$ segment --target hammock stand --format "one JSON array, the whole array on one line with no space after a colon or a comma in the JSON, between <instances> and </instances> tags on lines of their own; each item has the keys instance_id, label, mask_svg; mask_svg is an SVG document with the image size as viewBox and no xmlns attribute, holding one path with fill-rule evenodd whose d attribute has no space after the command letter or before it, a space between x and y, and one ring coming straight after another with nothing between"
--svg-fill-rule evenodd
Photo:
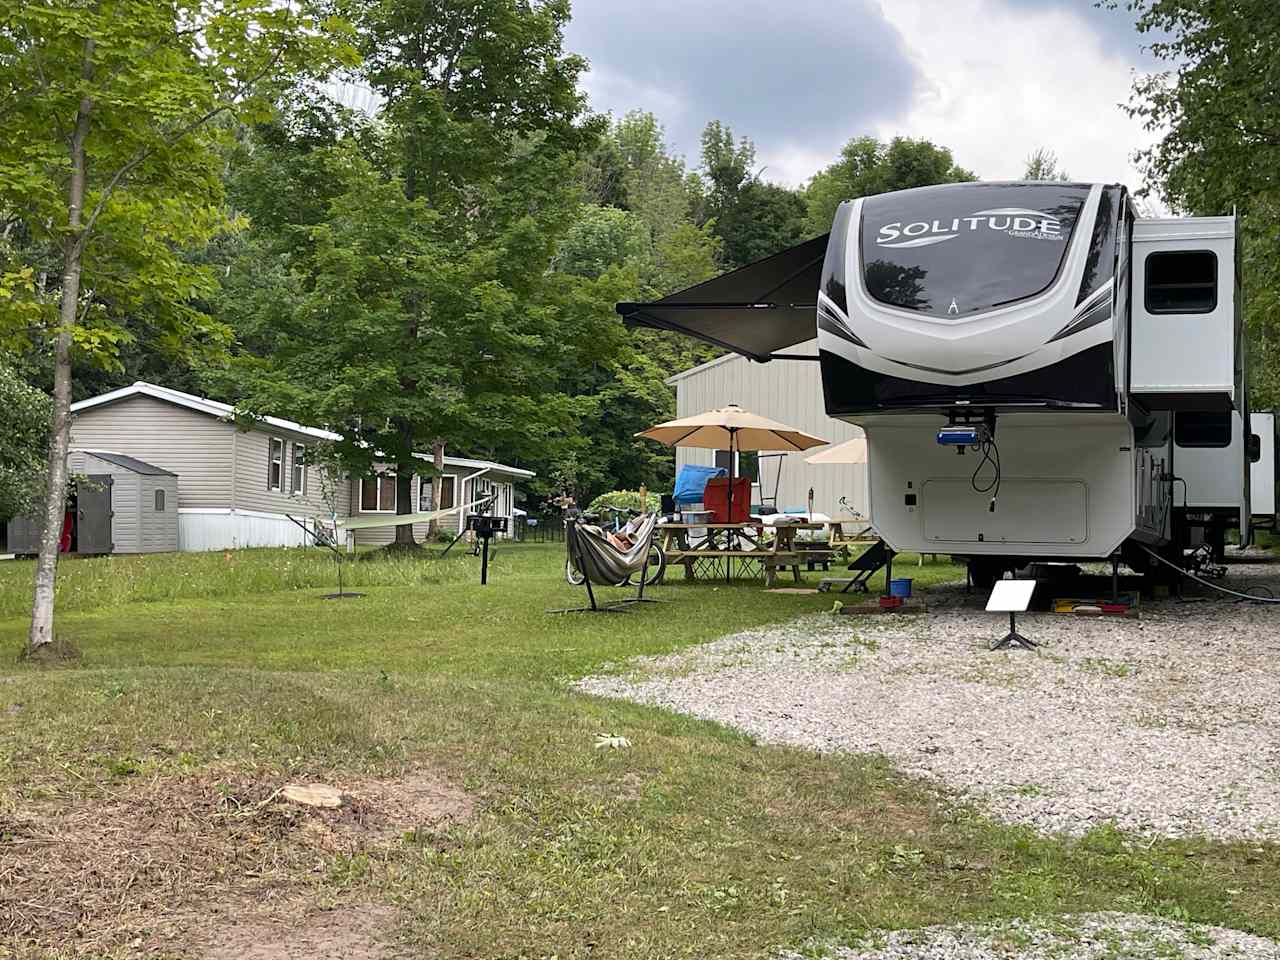
<instances>
[{"instance_id":1,"label":"hammock stand","mask_svg":"<svg viewBox=\"0 0 1280 960\"><path fill-rule=\"evenodd\" d=\"M606 534L600 527L571 518L566 519L565 530L566 545L571 561L582 574L590 606L552 610L548 613L568 613L587 612L622 613L628 604L665 602L644 595L650 553L657 527L657 515L650 514L645 517L631 550L622 551L609 541ZM623 586L638 573L639 584L636 596L602 605L597 602L592 585Z\"/></svg>"}]
</instances>

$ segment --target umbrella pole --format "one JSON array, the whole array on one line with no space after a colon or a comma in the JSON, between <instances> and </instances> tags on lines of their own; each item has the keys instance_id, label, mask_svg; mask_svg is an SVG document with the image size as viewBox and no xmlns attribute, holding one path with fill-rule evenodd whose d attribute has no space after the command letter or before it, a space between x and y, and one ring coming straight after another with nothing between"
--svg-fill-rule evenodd
<instances>
[{"instance_id":1,"label":"umbrella pole","mask_svg":"<svg viewBox=\"0 0 1280 960\"><path fill-rule=\"evenodd\" d=\"M734 444L736 437L736 429L730 427L729 461L728 474L729 480L727 496L727 520L731 525L733 521L733 496L735 472L735 463ZM727 550L725 559L726 563L726 584L731 584L732 580L731 572L732 554L736 540L734 528L730 527L726 532L726 540Z\"/></svg>"}]
</instances>

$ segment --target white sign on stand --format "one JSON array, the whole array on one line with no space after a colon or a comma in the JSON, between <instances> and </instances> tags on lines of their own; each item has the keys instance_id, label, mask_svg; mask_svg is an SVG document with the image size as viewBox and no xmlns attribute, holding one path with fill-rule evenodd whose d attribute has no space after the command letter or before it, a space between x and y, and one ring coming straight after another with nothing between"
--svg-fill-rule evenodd
<instances>
[{"instance_id":1,"label":"white sign on stand","mask_svg":"<svg viewBox=\"0 0 1280 960\"><path fill-rule=\"evenodd\" d=\"M1001 580L996 582L985 607L988 612L1008 612L1010 627L1009 632L1005 637L992 643L989 648L993 650L1010 647L1015 645L1033 650L1038 644L1020 634L1016 629L1015 614L1028 610L1036 585L1036 580Z\"/></svg>"}]
</instances>

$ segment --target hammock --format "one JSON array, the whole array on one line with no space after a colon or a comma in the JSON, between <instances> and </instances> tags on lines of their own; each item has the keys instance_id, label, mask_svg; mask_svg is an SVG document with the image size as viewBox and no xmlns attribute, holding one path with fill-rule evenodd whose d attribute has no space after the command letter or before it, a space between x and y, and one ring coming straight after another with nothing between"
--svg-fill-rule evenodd
<instances>
[{"instance_id":1,"label":"hammock","mask_svg":"<svg viewBox=\"0 0 1280 960\"><path fill-rule=\"evenodd\" d=\"M644 582L649 556L657 525L657 515L649 514L642 519L639 525L631 534L633 545L625 551L614 544L601 527L572 520L566 522L566 544L570 560L582 575L591 606L549 612L617 612L621 604L648 601L644 596ZM624 586L633 576L639 581L639 589L636 597L602 607L597 605L591 585Z\"/></svg>"},{"instance_id":2,"label":"hammock","mask_svg":"<svg viewBox=\"0 0 1280 960\"><path fill-rule=\"evenodd\" d=\"M620 550L598 525L571 523L566 527L566 537L570 553L581 573L592 583L609 586L622 586L634 575L642 572L646 564L656 525L656 515L645 516L638 528L631 535L633 546L625 551Z\"/></svg>"}]
</instances>

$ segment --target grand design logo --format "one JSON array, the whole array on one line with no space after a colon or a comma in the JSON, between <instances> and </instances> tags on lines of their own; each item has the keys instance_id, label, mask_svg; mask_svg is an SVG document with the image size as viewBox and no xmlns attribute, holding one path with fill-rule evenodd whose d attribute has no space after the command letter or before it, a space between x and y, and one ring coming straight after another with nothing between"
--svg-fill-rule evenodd
<instances>
[{"instance_id":1,"label":"grand design logo","mask_svg":"<svg viewBox=\"0 0 1280 960\"><path fill-rule=\"evenodd\" d=\"M982 230L993 230L1019 238L1045 240L1063 240L1059 219L1041 211L1019 208L999 208L979 211L971 215L946 221L920 221L908 223L894 222L881 226L876 239L876 245L889 248L907 248L928 246L954 239L964 233Z\"/></svg>"}]
</instances>

